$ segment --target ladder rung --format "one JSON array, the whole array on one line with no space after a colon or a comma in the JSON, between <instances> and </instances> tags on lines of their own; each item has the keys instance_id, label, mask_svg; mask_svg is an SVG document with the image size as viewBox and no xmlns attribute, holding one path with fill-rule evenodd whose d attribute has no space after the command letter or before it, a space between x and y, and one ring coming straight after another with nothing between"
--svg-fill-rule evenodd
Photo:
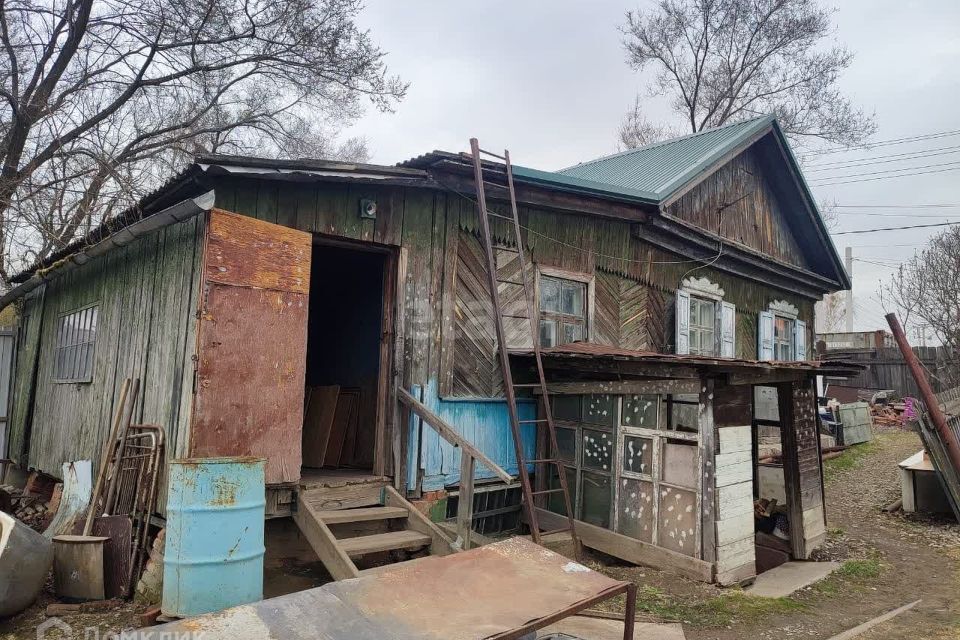
<instances>
[{"instance_id":1,"label":"ladder rung","mask_svg":"<svg viewBox=\"0 0 960 640\"><path fill-rule=\"evenodd\" d=\"M550 422L546 419L529 419L525 420L519 420L518 422L521 424L542 423L545 423Z\"/></svg>"},{"instance_id":2,"label":"ladder rung","mask_svg":"<svg viewBox=\"0 0 960 640\"><path fill-rule=\"evenodd\" d=\"M520 387L529 388L538 387L542 386L542 383L538 382L534 383L514 383L514 387Z\"/></svg>"},{"instance_id":3,"label":"ladder rung","mask_svg":"<svg viewBox=\"0 0 960 640\"><path fill-rule=\"evenodd\" d=\"M541 537L559 533L568 532L572 529L568 526L568 527L550 530L542 531L538 533Z\"/></svg>"},{"instance_id":4,"label":"ladder rung","mask_svg":"<svg viewBox=\"0 0 960 640\"><path fill-rule=\"evenodd\" d=\"M523 461L527 464L560 464L561 460L554 458L547 458L545 459L534 459Z\"/></svg>"},{"instance_id":5,"label":"ladder rung","mask_svg":"<svg viewBox=\"0 0 960 640\"><path fill-rule=\"evenodd\" d=\"M509 280L501 279L497 279L497 282L501 283L514 285L521 286L525 286L525 282L521 281Z\"/></svg>"},{"instance_id":6,"label":"ladder rung","mask_svg":"<svg viewBox=\"0 0 960 640\"><path fill-rule=\"evenodd\" d=\"M500 214L492 212L488 210L487 213L488 216L502 219L507 220L512 222L514 220L512 216L507 216Z\"/></svg>"},{"instance_id":7,"label":"ladder rung","mask_svg":"<svg viewBox=\"0 0 960 640\"><path fill-rule=\"evenodd\" d=\"M563 487L557 488L544 490L534 491L530 494L534 496L538 495L542 495L563 492Z\"/></svg>"},{"instance_id":8,"label":"ladder rung","mask_svg":"<svg viewBox=\"0 0 960 640\"><path fill-rule=\"evenodd\" d=\"M525 315L511 314L501 313L501 317L507 318L522 319L529 319L529 316Z\"/></svg>"},{"instance_id":9,"label":"ladder rung","mask_svg":"<svg viewBox=\"0 0 960 640\"><path fill-rule=\"evenodd\" d=\"M509 247L504 247L498 246L493 248L496 251L503 251L515 253L519 254L519 250L515 248Z\"/></svg>"},{"instance_id":10,"label":"ladder rung","mask_svg":"<svg viewBox=\"0 0 960 640\"><path fill-rule=\"evenodd\" d=\"M502 160L506 161L505 157L490 151L480 148L480 152L494 157L499 159Z\"/></svg>"}]
</instances>

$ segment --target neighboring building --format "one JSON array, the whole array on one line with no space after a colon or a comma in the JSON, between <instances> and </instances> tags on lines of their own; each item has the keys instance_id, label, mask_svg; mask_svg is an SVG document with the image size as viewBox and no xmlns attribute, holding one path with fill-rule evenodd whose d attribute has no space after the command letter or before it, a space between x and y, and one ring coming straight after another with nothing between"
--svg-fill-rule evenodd
<instances>
[{"instance_id":1,"label":"neighboring building","mask_svg":"<svg viewBox=\"0 0 960 640\"><path fill-rule=\"evenodd\" d=\"M886 348L897 348L892 333L881 329L872 331L850 332L836 332L817 334L816 341L818 345L822 342L825 350L881 349Z\"/></svg>"},{"instance_id":2,"label":"neighboring building","mask_svg":"<svg viewBox=\"0 0 960 640\"><path fill-rule=\"evenodd\" d=\"M257 455L265 457L272 495L319 491L325 477L339 471L342 485L385 477L408 498L456 486L459 452L397 407L395 385L408 389L501 467L517 472L502 391L469 158L437 151L391 167L320 161L288 161L205 156L136 207L14 280L18 285L0 301L20 305L20 342L9 452L16 462L56 474L63 461L96 456L104 445L120 383L126 376L143 379L135 420L165 426L171 456ZM531 273L536 283L539 335L548 352L549 380L558 382L556 408L578 519L600 530L586 543L645 562L678 567L692 576L729 583L754 575L753 509L757 422L782 426L793 554L805 558L826 535L812 377L821 369L808 361L815 300L850 285L779 125L765 116L552 172L513 167ZM302 464L312 453L315 423L304 397L331 385L352 389L352 437L337 456ZM492 210L505 212L504 167L490 163L484 168ZM775 384L780 406L754 416L752 387ZM521 322L507 329L518 364L525 363L533 338ZM498 277L507 282L519 272L515 251L498 249ZM523 446L532 458L538 441L530 423ZM537 411L533 397L523 408L527 420ZM502 290L507 308L523 301ZM513 237L495 222L494 238ZM340 507L360 505L337 494ZM681 523L667 521L675 506Z\"/></svg>"}]
</instances>

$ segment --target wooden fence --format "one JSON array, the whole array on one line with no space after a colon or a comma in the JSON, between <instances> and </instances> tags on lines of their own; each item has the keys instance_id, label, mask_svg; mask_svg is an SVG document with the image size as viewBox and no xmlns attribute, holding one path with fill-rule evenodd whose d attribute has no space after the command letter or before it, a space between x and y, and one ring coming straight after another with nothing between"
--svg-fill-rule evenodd
<instances>
[{"instance_id":1,"label":"wooden fence","mask_svg":"<svg viewBox=\"0 0 960 640\"><path fill-rule=\"evenodd\" d=\"M819 354L822 360L842 360L866 365L867 369L857 377L844 380L830 378L826 380L842 385L873 389L895 389L899 396L909 396L918 397L919 393L915 382L898 348L891 348L844 350L829 350ZM957 384L960 359L944 347L914 347L913 351L925 368L934 391L939 392Z\"/></svg>"}]
</instances>

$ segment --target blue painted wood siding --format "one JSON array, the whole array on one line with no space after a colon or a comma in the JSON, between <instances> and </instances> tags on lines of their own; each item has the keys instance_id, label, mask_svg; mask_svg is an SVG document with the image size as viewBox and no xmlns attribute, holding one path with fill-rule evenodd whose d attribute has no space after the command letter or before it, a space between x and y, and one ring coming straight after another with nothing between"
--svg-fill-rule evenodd
<instances>
[{"instance_id":1,"label":"blue painted wood siding","mask_svg":"<svg viewBox=\"0 0 960 640\"><path fill-rule=\"evenodd\" d=\"M439 397L437 381L432 378L426 387L414 386L411 393L458 431L461 435L511 474L518 474L518 468L511 433L507 403L502 399L470 399L444 400ZM417 472L422 469L423 477L422 489L426 491L435 490L460 483L460 450L445 441L429 425L424 425L413 415L409 424L408 469L408 482L410 487L416 486ZM534 458L536 442L535 424L522 425L524 456L529 459ZM522 400L519 406L521 419L534 419L537 412L535 400ZM475 473L475 479L493 478L494 474L478 464Z\"/></svg>"}]
</instances>

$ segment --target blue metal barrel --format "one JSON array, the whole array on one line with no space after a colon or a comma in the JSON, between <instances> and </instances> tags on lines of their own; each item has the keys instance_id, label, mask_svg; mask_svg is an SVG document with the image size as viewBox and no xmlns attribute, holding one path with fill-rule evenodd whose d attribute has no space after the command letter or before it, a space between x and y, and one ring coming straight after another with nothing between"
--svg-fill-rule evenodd
<instances>
[{"instance_id":1,"label":"blue metal barrel","mask_svg":"<svg viewBox=\"0 0 960 640\"><path fill-rule=\"evenodd\" d=\"M187 617L261 600L263 580L265 488L263 459L248 457L225 457L174 460L169 465L166 535L164 557L162 611L165 616Z\"/></svg>"}]
</instances>

